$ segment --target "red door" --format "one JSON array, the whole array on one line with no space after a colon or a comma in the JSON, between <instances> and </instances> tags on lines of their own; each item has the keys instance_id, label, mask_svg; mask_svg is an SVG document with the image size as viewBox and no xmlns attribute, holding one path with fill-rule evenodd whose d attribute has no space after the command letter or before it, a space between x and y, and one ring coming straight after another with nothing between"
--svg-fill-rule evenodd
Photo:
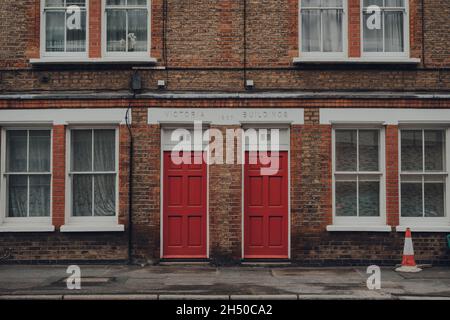
<instances>
[{"instance_id":1,"label":"red door","mask_svg":"<svg viewBox=\"0 0 450 320\"><path fill-rule=\"evenodd\" d=\"M288 154L285 150L279 153L279 168L278 172L272 175L262 175L260 168L269 166L261 163L259 159L258 152L246 152L246 159L244 169L244 210L244 258L277 259L288 259L288 162ZM249 161L256 156L256 163L252 165Z\"/></svg>"},{"instance_id":2,"label":"red door","mask_svg":"<svg viewBox=\"0 0 450 320\"><path fill-rule=\"evenodd\" d=\"M163 258L207 258L207 252L207 168L203 158L203 152L191 152L191 164L182 164L178 165L173 162L171 158L171 152L164 152L163 204ZM202 164L195 164L194 158L200 160Z\"/></svg>"}]
</instances>

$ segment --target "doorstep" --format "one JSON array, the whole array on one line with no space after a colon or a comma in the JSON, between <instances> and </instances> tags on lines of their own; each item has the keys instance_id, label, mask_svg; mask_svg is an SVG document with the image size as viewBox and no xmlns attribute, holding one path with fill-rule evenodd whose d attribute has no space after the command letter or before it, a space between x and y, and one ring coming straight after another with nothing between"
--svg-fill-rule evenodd
<instances>
[{"instance_id":1,"label":"doorstep","mask_svg":"<svg viewBox=\"0 0 450 320\"><path fill-rule=\"evenodd\" d=\"M266 266L264 267L272 266L276 267L277 266L288 266L292 264L291 260L287 259L243 259L241 262L242 265L247 266Z\"/></svg>"},{"instance_id":2,"label":"doorstep","mask_svg":"<svg viewBox=\"0 0 450 320\"><path fill-rule=\"evenodd\" d=\"M159 265L163 266L180 265L187 265L185 266L194 265L196 266L201 265L210 265L211 261L210 259L161 259L159 263Z\"/></svg>"}]
</instances>

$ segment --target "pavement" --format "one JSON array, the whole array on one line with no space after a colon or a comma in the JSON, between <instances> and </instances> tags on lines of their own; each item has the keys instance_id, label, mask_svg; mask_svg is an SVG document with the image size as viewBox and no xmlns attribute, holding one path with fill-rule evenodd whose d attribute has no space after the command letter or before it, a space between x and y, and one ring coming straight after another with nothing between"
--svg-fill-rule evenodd
<instances>
[{"instance_id":1,"label":"pavement","mask_svg":"<svg viewBox=\"0 0 450 320\"><path fill-rule=\"evenodd\" d=\"M15 299L45 299L68 300L78 299L135 300L204 300L208 299L221 300L244 300L281 299L285 300L324 299L342 300L367 299L450 299L450 267L438 267L426 268L422 272L411 274L394 272L394 268L381 267L381 290L370 290L366 287L369 275L365 267L304 268L289 266L270 267L256 266L218 267L204 265L131 266L121 265L81 265L81 290L69 290L66 283L68 266L58 265L0 265L0 300Z\"/></svg>"}]
</instances>

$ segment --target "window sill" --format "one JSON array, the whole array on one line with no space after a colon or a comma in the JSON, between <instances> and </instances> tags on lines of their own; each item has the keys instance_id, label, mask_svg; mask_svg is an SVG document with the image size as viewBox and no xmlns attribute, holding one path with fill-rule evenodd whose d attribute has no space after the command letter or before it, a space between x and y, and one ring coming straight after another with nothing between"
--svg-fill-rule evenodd
<instances>
[{"instance_id":1,"label":"window sill","mask_svg":"<svg viewBox=\"0 0 450 320\"><path fill-rule=\"evenodd\" d=\"M360 225L362 226L354 225L328 225L327 227L327 231L332 232L385 232L391 232L393 227L385 225L375 226L368 226Z\"/></svg>"},{"instance_id":2,"label":"window sill","mask_svg":"<svg viewBox=\"0 0 450 320\"><path fill-rule=\"evenodd\" d=\"M412 232L450 232L450 226L448 225L446 226L397 226L396 229L397 232L405 232L408 227L410 228Z\"/></svg>"},{"instance_id":3,"label":"window sill","mask_svg":"<svg viewBox=\"0 0 450 320\"><path fill-rule=\"evenodd\" d=\"M4 224L0 224L0 233L13 232L54 232L56 228L52 225L46 224L30 224L22 223L24 224L12 223L2 223Z\"/></svg>"},{"instance_id":4,"label":"window sill","mask_svg":"<svg viewBox=\"0 0 450 320\"><path fill-rule=\"evenodd\" d=\"M98 225L92 224L67 224L62 226L61 225L60 232L122 232L125 230L124 225L114 224L96 224Z\"/></svg>"},{"instance_id":5,"label":"window sill","mask_svg":"<svg viewBox=\"0 0 450 320\"><path fill-rule=\"evenodd\" d=\"M60 57L45 57L47 58L30 59L30 64L35 65L51 65L74 64L156 64L157 60L156 58L148 57L141 57L143 58L135 57L123 57L111 58L113 57L105 58L74 58L66 57L68 58Z\"/></svg>"},{"instance_id":6,"label":"window sill","mask_svg":"<svg viewBox=\"0 0 450 320\"><path fill-rule=\"evenodd\" d=\"M350 58L343 58L321 57L298 57L293 59L293 64L419 64L421 59L417 58L389 57L384 58L372 57Z\"/></svg>"}]
</instances>

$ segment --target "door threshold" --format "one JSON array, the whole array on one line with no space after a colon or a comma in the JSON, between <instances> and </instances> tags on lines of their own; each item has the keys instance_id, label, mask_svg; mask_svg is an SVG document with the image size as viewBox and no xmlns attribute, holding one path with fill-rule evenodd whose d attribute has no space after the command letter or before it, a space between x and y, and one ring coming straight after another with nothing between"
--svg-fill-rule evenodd
<instances>
[{"instance_id":1,"label":"door threshold","mask_svg":"<svg viewBox=\"0 0 450 320\"><path fill-rule=\"evenodd\" d=\"M292 264L293 263L289 260L283 259L275 259L271 260L265 259L243 259L241 262L242 265L257 266L287 266Z\"/></svg>"},{"instance_id":2,"label":"door threshold","mask_svg":"<svg viewBox=\"0 0 450 320\"><path fill-rule=\"evenodd\" d=\"M210 265L210 260L208 259L161 259L159 263L159 265L167 266L170 265Z\"/></svg>"}]
</instances>

